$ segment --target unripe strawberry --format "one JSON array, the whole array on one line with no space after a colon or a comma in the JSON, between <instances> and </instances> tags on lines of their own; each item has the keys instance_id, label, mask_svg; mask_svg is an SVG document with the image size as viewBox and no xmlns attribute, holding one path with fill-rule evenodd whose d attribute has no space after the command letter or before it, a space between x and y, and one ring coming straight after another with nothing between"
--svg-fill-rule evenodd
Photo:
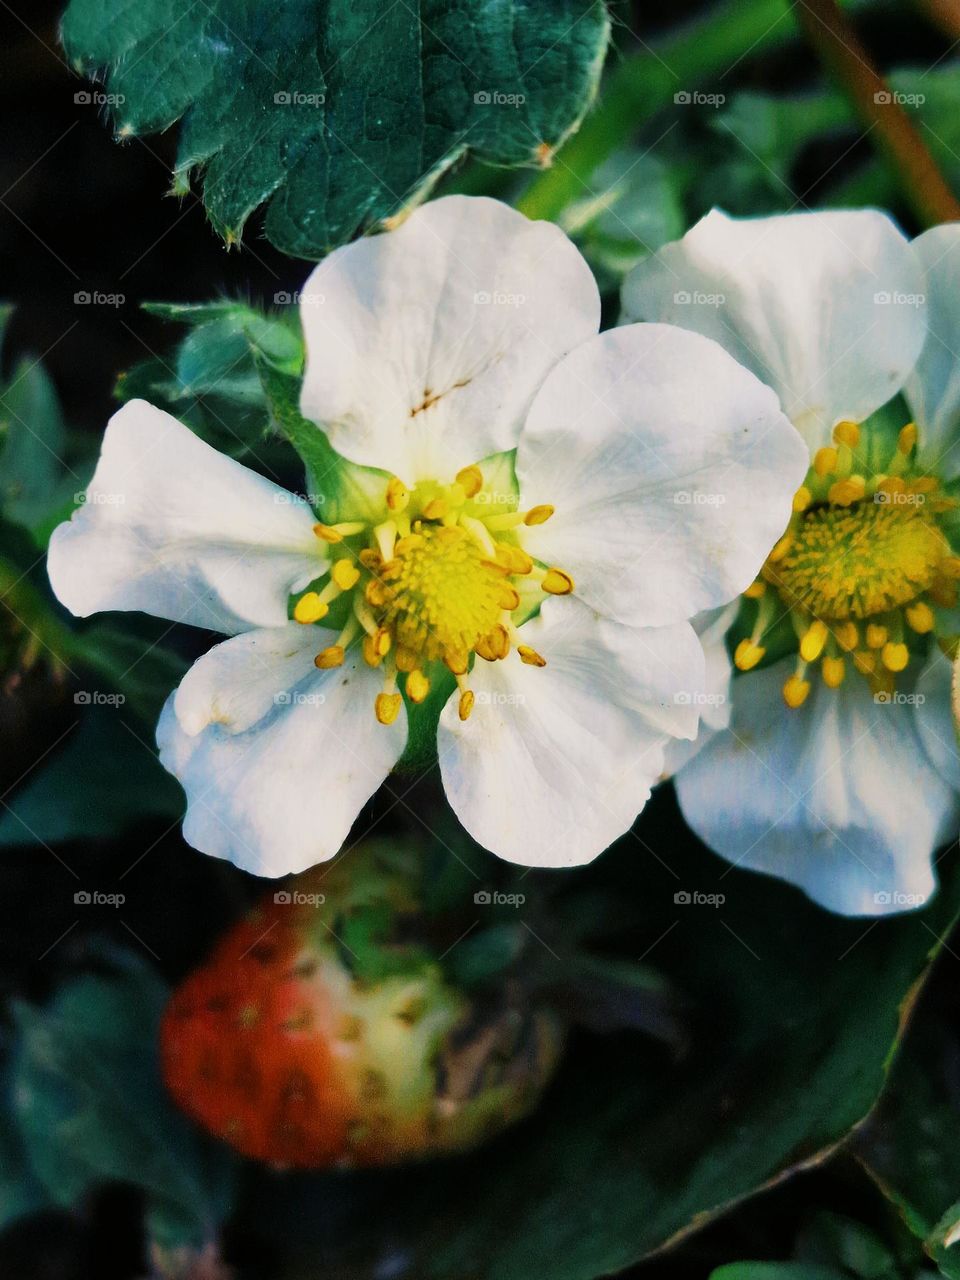
<instances>
[{"instance_id":1,"label":"unripe strawberry","mask_svg":"<svg viewBox=\"0 0 960 1280\"><path fill-rule=\"evenodd\" d=\"M436 918L422 915L416 895L419 862L382 847L368 846L297 878L287 891L268 893L253 913L226 933L207 962L172 995L160 1031L165 1080L181 1106L207 1129L245 1155L282 1166L309 1168L388 1164L471 1147L521 1118L535 1105L556 1064L562 1040L559 1024L547 1011L529 1007L515 979L483 988L482 996L458 991L449 984L437 959L458 935L446 940ZM441 940L429 947L423 940L428 929Z\"/></svg>"}]
</instances>

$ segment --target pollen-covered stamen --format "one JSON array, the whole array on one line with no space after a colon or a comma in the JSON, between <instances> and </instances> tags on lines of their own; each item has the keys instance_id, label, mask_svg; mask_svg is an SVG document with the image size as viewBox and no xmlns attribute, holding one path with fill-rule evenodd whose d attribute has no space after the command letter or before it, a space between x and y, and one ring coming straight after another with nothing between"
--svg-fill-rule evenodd
<instances>
[{"instance_id":1,"label":"pollen-covered stamen","mask_svg":"<svg viewBox=\"0 0 960 1280\"><path fill-rule=\"evenodd\" d=\"M517 623L533 615L546 596L567 596L575 590L572 576L561 567L539 564L520 544L521 529L548 521L555 509L545 503L520 511L504 511L505 499L484 492L484 473L480 465L463 467L452 482L423 481L410 488L395 476L387 481L383 497L385 517L378 523L345 522L315 525L316 535L332 546L344 544L321 591L308 591L294 602L294 618L305 624L320 621L336 603L335 617L343 620L342 596L349 596L346 624L337 641L318 652L315 663L322 670L342 665L350 646L360 637L363 660L370 667L383 667L385 685L376 700L376 716L385 725L397 720L404 696L414 706L424 701L431 691L431 665L446 667L459 686L458 714L468 719L476 700L467 680L474 656L491 662L506 659L514 646L522 663L541 668L547 661L533 648L521 642Z\"/></svg>"},{"instance_id":2,"label":"pollen-covered stamen","mask_svg":"<svg viewBox=\"0 0 960 1280\"><path fill-rule=\"evenodd\" d=\"M957 505L936 477L916 470L917 427L911 422L900 431L895 448L881 471L870 471L868 445L858 424L847 420L834 427L833 444L817 451L804 485L796 492L790 524L769 555L758 580L744 594L757 602L757 616L751 636L740 641L734 655L735 666L746 672L765 658L765 635L785 610L797 636L798 668L784 683L783 696L789 707L800 707L809 695L808 665L816 663L826 687L839 688L847 672L846 654L852 657L854 669L868 679L875 692L889 692L897 675L909 667L914 649L923 650L923 637L936 632L936 607L956 603L955 563L943 516Z\"/></svg>"}]
</instances>

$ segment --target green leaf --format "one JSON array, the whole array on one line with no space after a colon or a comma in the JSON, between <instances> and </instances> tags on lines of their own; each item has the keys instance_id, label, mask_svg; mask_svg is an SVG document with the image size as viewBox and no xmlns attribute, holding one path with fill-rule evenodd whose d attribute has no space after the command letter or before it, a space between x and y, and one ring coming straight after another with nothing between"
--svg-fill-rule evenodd
<instances>
[{"instance_id":1,"label":"green leaf","mask_svg":"<svg viewBox=\"0 0 960 1280\"><path fill-rule=\"evenodd\" d=\"M719 1267L710 1273L709 1280L849 1280L848 1273L841 1269L799 1262L736 1262Z\"/></svg>"},{"instance_id":2,"label":"green leaf","mask_svg":"<svg viewBox=\"0 0 960 1280\"><path fill-rule=\"evenodd\" d=\"M331 1280L340 1280L364 1260L363 1223L379 1222L378 1237L409 1258L410 1273L427 1280L529 1280L530 1275L549 1275L551 1280L589 1280L619 1271L709 1222L737 1202L794 1170L823 1161L875 1105L902 1034L904 1015L960 897L955 877L926 912L881 921L847 920L822 912L782 883L733 869L702 849L671 848L670 871L650 859L629 839L578 882L587 888L598 875L636 909L626 944L634 958L645 955L678 993L689 1023L686 1055L637 1034L582 1039L535 1118L493 1146L455 1164L419 1170L417 1178L367 1175L346 1185L319 1177L283 1187L285 1206L269 1203L279 1231L293 1222L314 1222L317 1236L303 1243L303 1262L288 1274L309 1276L308 1253L322 1239ZM718 907L675 904L676 892L694 889L726 897Z\"/></svg>"},{"instance_id":3,"label":"green leaf","mask_svg":"<svg viewBox=\"0 0 960 1280\"><path fill-rule=\"evenodd\" d=\"M174 189L184 192L194 171L203 170L204 201L212 223L229 244L239 239L250 213L267 201L267 238L288 254L315 259L420 199L441 173L470 152L498 166L534 165L561 143L580 120L595 91L608 40L609 22L602 0L508 0L454 7L443 0L385 5L379 0L283 0L267 6L254 0L213 0L185 8L180 0L72 0L63 19L63 44L74 66L92 75L104 74L115 103L110 110L121 138L162 130L182 118Z\"/></svg>"},{"instance_id":4,"label":"green leaf","mask_svg":"<svg viewBox=\"0 0 960 1280\"><path fill-rule=\"evenodd\" d=\"M18 1018L20 1036L13 1064L16 1116L34 1173L56 1204L74 1208L97 1183L120 1180L141 1187L146 1192L151 1236L163 1248L200 1244L214 1235L225 1214L231 1191L231 1160L223 1149L206 1140L170 1103L160 1077L157 1053L158 1023L168 993L147 965L130 959L123 970L108 977L82 976L62 988L48 1008L19 1007Z\"/></svg>"},{"instance_id":5,"label":"green leaf","mask_svg":"<svg viewBox=\"0 0 960 1280\"><path fill-rule=\"evenodd\" d=\"M37 769L13 795L6 798L0 818L0 846L51 843L83 838L105 838L119 835L149 819L166 818L174 821L184 808L179 787L152 754L152 733L147 737L138 721L133 728L124 726L121 712L116 706L90 707L43 769Z\"/></svg>"},{"instance_id":6,"label":"green leaf","mask_svg":"<svg viewBox=\"0 0 960 1280\"><path fill-rule=\"evenodd\" d=\"M65 507L69 508L73 493L84 487L76 473L69 471L65 460L66 432L57 395L52 382L39 363L24 360L18 367L9 385L0 392L0 508L6 518L29 529L40 546L45 545L51 522L55 524Z\"/></svg>"},{"instance_id":7,"label":"green leaf","mask_svg":"<svg viewBox=\"0 0 960 1280\"><path fill-rule=\"evenodd\" d=\"M21 1135L16 1126L10 1122L11 1103L8 1080L4 1078L0 1084L0 1101L5 1122L0 1127L0 1232L20 1218L49 1206L50 1198L31 1170Z\"/></svg>"}]
</instances>

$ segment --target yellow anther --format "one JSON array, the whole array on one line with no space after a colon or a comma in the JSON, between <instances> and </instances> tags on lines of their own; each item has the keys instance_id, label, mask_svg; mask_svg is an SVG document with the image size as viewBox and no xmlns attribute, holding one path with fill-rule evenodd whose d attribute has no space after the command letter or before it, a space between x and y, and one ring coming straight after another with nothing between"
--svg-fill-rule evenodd
<instances>
[{"instance_id":1,"label":"yellow anther","mask_svg":"<svg viewBox=\"0 0 960 1280\"><path fill-rule=\"evenodd\" d=\"M318 593L311 591L302 596L295 606L293 616L298 623L307 624L315 623L324 617L329 611L328 605L321 600Z\"/></svg>"},{"instance_id":2,"label":"yellow anther","mask_svg":"<svg viewBox=\"0 0 960 1280\"><path fill-rule=\"evenodd\" d=\"M846 664L842 657L824 656L821 666L821 672L824 683L830 688L838 688L843 682L846 672Z\"/></svg>"},{"instance_id":3,"label":"yellow anther","mask_svg":"<svg viewBox=\"0 0 960 1280\"><path fill-rule=\"evenodd\" d=\"M574 581L571 575L563 570L553 567L548 570L541 583L542 589L552 595L568 595L574 590Z\"/></svg>"},{"instance_id":4,"label":"yellow anther","mask_svg":"<svg viewBox=\"0 0 960 1280\"><path fill-rule=\"evenodd\" d=\"M783 559L791 548L793 541L793 534L787 533L780 538L768 556L768 561L775 563Z\"/></svg>"},{"instance_id":5,"label":"yellow anther","mask_svg":"<svg viewBox=\"0 0 960 1280\"><path fill-rule=\"evenodd\" d=\"M393 512L401 512L407 507L410 495L406 486L396 477L392 477L388 483L386 491L386 506Z\"/></svg>"},{"instance_id":6,"label":"yellow anther","mask_svg":"<svg viewBox=\"0 0 960 1280\"><path fill-rule=\"evenodd\" d=\"M951 579L960 579L960 558L953 556L949 556L941 560L938 567L942 576Z\"/></svg>"},{"instance_id":7,"label":"yellow anther","mask_svg":"<svg viewBox=\"0 0 960 1280\"><path fill-rule=\"evenodd\" d=\"M878 492L894 495L905 492L906 486L905 482L901 476L884 476L877 484L877 488Z\"/></svg>"},{"instance_id":8,"label":"yellow anther","mask_svg":"<svg viewBox=\"0 0 960 1280\"><path fill-rule=\"evenodd\" d=\"M371 637L376 652L382 657L386 655L390 650L392 643L391 633L387 629L380 627Z\"/></svg>"},{"instance_id":9,"label":"yellow anther","mask_svg":"<svg viewBox=\"0 0 960 1280\"><path fill-rule=\"evenodd\" d=\"M760 599L765 593L768 585L762 580L757 580L748 587L743 593L746 598L753 599Z\"/></svg>"},{"instance_id":10,"label":"yellow anther","mask_svg":"<svg viewBox=\"0 0 960 1280\"><path fill-rule=\"evenodd\" d=\"M364 660L369 666L374 667L380 666L383 656L378 650L375 633L374 635L365 635L362 645L362 651Z\"/></svg>"},{"instance_id":11,"label":"yellow anther","mask_svg":"<svg viewBox=\"0 0 960 1280\"><path fill-rule=\"evenodd\" d=\"M880 624L872 623L868 623L866 630L866 642L869 649L876 650L882 650L887 643L889 638L889 632L887 627Z\"/></svg>"},{"instance_id":12,"label":"yellow anther","mask_svg":"<svg viewBox=\"0 0 960 1280\"><path fill-rule=\"evenodd\" d=\"M498 563L507 569L510 573L522 576L529 574L533 568L533 560L525 551L514 545L503 543L497 543L495 547L496 559Z\"/></svg>"},{"instance_id":13,"label":"yellow anther","mask_svg":"<svg viewBox=\"0 0 960 1280\"><path fill-rule=\"evenodd\" d=\"M785 682L783 686L783 698L789 708L796 709L803 705L809 695L811 686L809 682L797 674L793 674Z\"/></svg>"},{"instance_id":14,"label":"yellow anther","mask_svg":"<svg viewBox=\"0 0 960 1280\"><path fill-rule=\"evenodd\" d=\"M541 504L533 507L526 512L523 522L528 526L533 526L545 523L554 513L555 509L554 506L547 504Z\"/></svg>"},{"instance_id":15,"label":"yellow anther","mask_svg":"<svg viewBox=\"0 0 960 1280\"><path fill-rule=\"evenodd\" d=\"M347 591L357 584L361 572L352 560L340 559L335 562L331 571L331 578L341 590Z\"/></svg>"},{"instance_id":16,"label":"yellow anther","mask_svg":"<svg viewBox=\"0 0 960 1280\"><path fill-rule=\"evenodd\" d=\"M940 607L949 609L956 606L958 597L956 587L949 582L939 581L932 584L928 589L927 593L932 601Z\"/></svg>"},{"instance_id":17,"label":"yellow anther","mask_svg":"<svg viewBox=\"0 0 960 1280\"><path fill-rule=\"evenodd\" d=\"M835 443L853 449L857 448L860 438L860 429L858 424L849 420L845 420L836 424L833 431L833 438Z\"/></svg>"},{"instance_id":18,"label":"yellow anther","mask_svg":"<svg viewBox=\"0 0 960 1280\"><path fill-rule=\"evenodd\" d=\"M469 654L464 650L460 650L448 649L444 651L443 659L449 670L455 675L462 675L466 673L468 664Z\"/></svg>"},{"instance_id":19,"label":"yellow anther","mask_svg":"<svg viewBox=\"0 0 960 1280\"><path fill-rule=\"evenodd\" d=\"M466 721L469 717L475 704L475 695L472 690L466 689L460 695L458 708L459 720Z\"/></svg>"},{"instance_id":20,"label":"yellow anther","mask_svg":"<svg viewBox=\"0 0 960 1280\"><path fill-rule=\"evenodd\" d=\"M419 704L425 700L430 690L430 680L417 668L408 674L405 687L408 696L412 702Z\"/></svg>"},{"instance_id":21,"label":"yellow anther","mask_svg":"<svg viewBox=\"0 0 960 1280\"><path fill-rule=\"evenodd\" d=\"M813 621L801 639L799 648L800 654L805 662L813 662L821 655L828 637L828 629L825 623L818 619Z\"/></svg>"},{"instance_id":22,"label":"yellow anther","mask_svg":"<svg viewBox=\"0 0 960 1280\"><path fill-rule=\"evenodd\" d=\"M314 661L317 668L322 670L336 668L344 663L345 651L342 645L336 644L324 649L315 657Z\"/></svg>"},{"instance_id":23,"label":"yellow anther","mask_svg":"<svg viewBox=\"0 0 960 1280\"><path fill-rule=\"evenodd\" d=\"M546 659L530 646L522 645L518 645L517 650L521 660L524 664L541 668L547 665Z\"/></svg>"},{"instance_id":24,"label":"yellow anther","mask_svg":"<svg viewBox=\"0 0 960 1280\"><path fill-rule=\"evenodd\" d=\"M503 582L500 587L498 597L498 603L501 609L511 612L519 606L520 600L519 594L516 589L509 583Z\"/></svg>"},{"instance_id":25,"label":"yellow anther","mask_svg":"<svg viewBox=\"0 0 960 1280\"><path fill-rule=\"evenodd\" d=\"M859 633L856 625L851 619L837 625L834 630L835 637L840 648L849 652L855 650L859 642Z\"/></svg>"},{"instance_id":26,"label":"yellow anther","mask_svg":"<svg viewBox=\"0 0 960 1280\"><path fill-rule=\"evenodd\" d=\"M915 422L910 422L901 429L898 435L898 440L897 447L900 453L906 455L915 447L918 437L918 430Z\"/></svg>"},{"instance_id":27,"label":"yellow anther","mask_svg":"<svg viewBox=\"0 0 960 1280\"><path fill-rule=\"evenodd\" d=\"M449 504L446 499L439 497L435 497L428 502L422 509L422 515L424 519L432 521L438 521L444 519L449 513Z\"/></svg>"},{"instance_id":28,"label":"yellow anther","mask_svg":"<svg viewBox=\"0 0 960 1280\"><path fill-rule=\"evenodd\" d=\"M936 621L934 612L926 602L918 601L905 608L906 621L913 631L919 634L926 634L932 631Z\"/></svg>"},{"instance_id":29,"label":"yellow anther","mask_svg":"<svg viewBox=\"0 0 960 1280\"><path fill-rule=\"evenodd\" d=\"M813 466L818 477L822 479L828 475L835 472L838 462L838 454L836 449L830 446L826 446L818 449L814 457Z\"/></svg>"},{"instance_id":30,"label":"yellow anther","mask_svg":"<svg viewBox=\"0 0 960 1280\"><path fill-rule=\"evenodd\" d=\"M364 595L367 602L374 608L381 608L387 603L390 594L389 589L386 584L376 579L372 579L366 583L364 590Z\"/></svg>"},{"instance_id":31,"label":"yellow anther","mask_svg":"<svg viewBox=\"0 0 960 1280\"><path fill-rule=\"evenodd\" d=\"M475 497L483 487L483 475L479 466L473 464L460 470L455 477L456 481L463 489L465 496L469 499Z\"/></svg>"},{"instance_id":32,"label":"yellow anther","mask_svg":"<svg viewBox=\"0 0 960 1280\"><path fill-rule=\"evenodd\" d=\"M495 661L506 657L510 649L510 638L506 628L501 624L497 624L492 630L477 643L476 648L478 655L488 661Z\"/></svg>"},{"instance_id":33,"label":"yellow anther","mask_svg":"<svg viewBox=\"0 0 960 1280\"><path fill-rule=\"evenodd\" d=\"M321 523L318 523L313 526L313 532L318 538L331 544L335 544L340 543L343 539L343 534L338 531L335 527Z\"/></svg>"},{"instance_id":34,"label":"yellow anther","mask_svg":"<svg viewBox=\"0 0 960 1280\"><path fill-rule=\"evenodd\" d=\"M907 645L903 643L888 642L883 648L881 656L883 664L889 671L897 673L904 670L909 662L909 651Z\"/></svg>"},{"instance_id":35,"label":"yellow anther","mask_svg":"<svg viewBox=\"0 0 960 1280\"><path fill-rule=\"evenodd\" d=\"M846 478L836 481L830 488L827 496L830 503L837 506L849 506L859 501L864 497L866 485L863 475L852 475Z\"/></svg>"},{"instance_id":36,"label":"yellow anther","mask_svg":"<svg viewBox=\"0 0 960 1280\"><path fill-rule=\"evenodd\" d=\"M739 670L746 671L751 670L762 660L766 651L764 647L755 644L749 639L742 639L737 646L734 657L734 663Z\"/></svg>"},{"instance_id":37,"label":"yellow anther","mask_svg":"<svg viewBox=\"0 0 960 1280\"><path fill-rule=\"evenodd\" d=\"M907 485L907 491L913 494L919 494L926 495L935 492L939 487L939 480L931 476L922 476L910 481Z\"/></svg>"},{"instance_id":38,"label":"yellow anther","mask_svg":"<svg viewBox=\"0 0 960 1280\"><path fill-rule=\"evenodd\" d=\"M371 571L376 572L382 567L382 558L376 549L368 547L360 550L358 554L358 560L363 567Z\"/></svg>"},{"instance_id":39,"label":"yellow anther","mask_svg":"<svg viewBox=\"0 0 960 1280\"><path fill-rule=\"evenodd\" d=\"M798 489L793 498L793 511L798 514L807 509L813 500L813 496L809 488L804 485Z\"/></svg>"},{"instance_id":40,"label":"yellow anther","mask_svg":"<svg viewBox=\"0 0 960 1280\"><path fill-rule=\"evenodd\" d=\"M877 657L875 653L864 650L857 650L852 654L855 667L861 674L868 675L872 674L876 670Z\"/></svg>"},{"instance_id":41,"label":"yellow anther","mask_svg":"<svg viewBox=\"0 0 960 1280\"><path fill-rule=\"evenodd\" d=\"M382 725L390 725L397 719L402 703L402 698L400 694L395 692L391 693L382 692L376 696L375 711L377 719Z\"/></svg>"},{"instance_id":42,"label":"yellow anther","mask_svg":"<svg viewBox=\"0 0 960 1280\"><path fill-rule=\"evenodd\" d=\"M424 545L426 540L422 534L410 534L397 540L394 547L394 556L401 557L408 555L412 551Z\"/></svg>"},{"instance_id":43,"label":"yellow anther","mask_svg":"<svg viewBox=\"0 0 960 1280\"><path fill-rule=\"evenodd\" d=\"M415 651L401 645L397 650L395 659L398 670L404 673L410 673L417 668L420 658L419 654Z\"/></svg>"}]
</instances>

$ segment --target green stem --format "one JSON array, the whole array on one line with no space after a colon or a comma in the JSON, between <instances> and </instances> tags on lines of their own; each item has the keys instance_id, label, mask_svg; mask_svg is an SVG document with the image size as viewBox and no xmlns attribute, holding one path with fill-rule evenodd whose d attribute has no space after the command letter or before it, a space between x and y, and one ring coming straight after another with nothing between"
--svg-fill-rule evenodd
<instances>
[{"instance_id":1,"label":"green stem","mask_svg":"<svg viewBox=\"0 0 960 1280\"><path fill-rule=\"evenodd\" d=\"M521 211L533 218L555 218L572 199L581 197L595 168L655 113L672 102L676 93L700 91L714 84L748 56L753 57L795 37L796 27L789 17L793 9L788 0L725 0L705 20L686 26L654 46L621 62L610 74L601 91L601 97L581 127L554 158L552 167L534 179L517 204Z\"/></svg>"}]
</instances>

